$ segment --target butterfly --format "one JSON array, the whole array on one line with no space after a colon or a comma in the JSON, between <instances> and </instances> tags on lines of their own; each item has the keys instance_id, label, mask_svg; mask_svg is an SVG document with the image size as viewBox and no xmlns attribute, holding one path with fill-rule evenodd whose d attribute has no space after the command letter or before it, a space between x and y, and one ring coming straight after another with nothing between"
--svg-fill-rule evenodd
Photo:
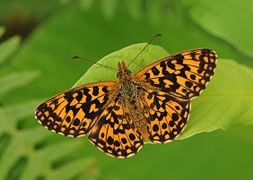
<instances>
[{"instance_id":1,"label":"butterfly","mask_svg":"<svg viewBox=\"0 0 253 180\"><path fill-rule=\"evenodd\" d=\"M181 134L187 123L189 116L191 104L190 100L195 97L200 95L212 77L216 68L217 56L213 50L204 48L184 51L169 56L156 61L133 75L123 61L118 63L118 81L108 81L85 84L63 92L42 103L37 109L35 113L36 118L46 129L65 136L78 137L87 135L89 140L97 147L105 153L115 157L126 158L135 154L143 147L145 141L150 141L154 143L166 143L174 140Z\"/></svg>"}]
</instances>

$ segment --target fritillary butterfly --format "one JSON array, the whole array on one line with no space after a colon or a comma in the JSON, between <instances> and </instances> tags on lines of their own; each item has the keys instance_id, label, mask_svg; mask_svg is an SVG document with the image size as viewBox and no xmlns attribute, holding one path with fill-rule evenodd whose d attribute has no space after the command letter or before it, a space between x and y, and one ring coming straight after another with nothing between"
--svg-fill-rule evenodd
<instances>
[{"instance_id":1,"label":"fritillary butterfly","mask_svg":"<svg viewBox=\"0 0 253 180\"><path fill-rule=\"evenodd\" d=\"M144 68L132 76L131 71L126 68L124 61L118 63L119 71L117 74L119 81L109 81L86 84L63 92L42 103L35 112L36 118L41 124L49 130L66 136L77 137L88 135L89 140L97 147L106 153L112 156L126 158L137 153L144 144L143 141L148 141L160 143L165 143L173 140L180 135L184 128L189 117L191 103L190 100L198 95L203 91L213 75L216 65L217 57L215 52L210 49L195 49L177 53L161 59Z\"/></svg>"}]
</instances>

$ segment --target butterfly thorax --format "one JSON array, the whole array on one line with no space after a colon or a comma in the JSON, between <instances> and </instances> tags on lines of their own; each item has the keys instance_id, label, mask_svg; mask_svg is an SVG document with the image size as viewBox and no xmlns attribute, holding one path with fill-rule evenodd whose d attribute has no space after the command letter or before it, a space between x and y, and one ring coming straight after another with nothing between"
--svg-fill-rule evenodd
<instances>
[{"instance_id":1,"label":"butterfly thorax","mask_svg":"<svg viewBox=\"0 0 253 180\"><path fill-rule=\"evenodd\" d=\"M119 81L121 85L121 90L123 91L123 95L127 98L133 99L135 95L135 87L133 82L132 79L131 71L126 68L124 61L123 61L121 65L119 62L118 66L119 64L119 71L117 75L117 76L119 79Z\"/></svg>"},{"instance_id":2,"label":"butterfly thorax","mask_svg":"<svg viewBox=\"0 0 253 180\"><path fill-rule=\"evenodd\" d=\"M133 122L128 122L133 125L146 141L149 141L149 135L147 129L147 121L144 115L144 109L143 104L140 103L141 101L140 97L137 94L137 90L135 85L132 79L131 71L128 70L125 65L124 60L121 65L119 62L119 72L117 75L119 79L121 86L122 97L127 105L128 109L127 111L129 112L128 115L132 121Z\"/></svg>"}]
</instances>

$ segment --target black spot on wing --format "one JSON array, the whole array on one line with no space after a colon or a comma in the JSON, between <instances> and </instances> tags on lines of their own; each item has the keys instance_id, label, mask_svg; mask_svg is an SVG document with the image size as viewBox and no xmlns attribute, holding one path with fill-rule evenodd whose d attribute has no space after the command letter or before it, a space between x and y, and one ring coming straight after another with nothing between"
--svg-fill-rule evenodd
<instances>
[{"instance_id":1,"label":"black spot on wing","mask_svg":"<svg viewBox=\"0 0 253 180\"><path fill-rule=\"evenodd\" d=\"M156 76L160 73L158 69L154 66L155 67L151 68L152 71L155 76L156 74Z\"/></svg>"},{"instance_id":2,"label":"black spot on wing","mask_svg":"<svg viewBox=\"0 0 253 180\"><path fill-rule=\"evenodd\" d=\"M91 93L95 96L97 96L99 92L99 90L98 86L94 86L93 89L93 93Z\"/></svg>"}]
</instances>

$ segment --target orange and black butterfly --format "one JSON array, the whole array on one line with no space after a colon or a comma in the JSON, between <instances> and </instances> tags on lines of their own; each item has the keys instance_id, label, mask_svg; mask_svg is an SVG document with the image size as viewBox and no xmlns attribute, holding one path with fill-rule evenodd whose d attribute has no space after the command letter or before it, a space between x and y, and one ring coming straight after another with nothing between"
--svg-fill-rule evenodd
<instances>
[{"instance_id":1,"label":"orange and black butterfly","mask_svg":"<svg viewBox=\"0 0 253 180\"><path fill-rule=\"evenodd\" d=\"M126 158L137 153L144 144L143 141L148 141L160 143L165 143L173 140L180 135L184 128L189 117L191 103L190 100L198 95L203 91L213 75L216 65L217 57L215 52L210 49L193 49L174 54L156 61L138 72L133 76L127 68L124 61L118 63L119 71L117 74L119 81L109 81L86 84L63 92L42 103L37 109L35 113L36 119L45 127L49 130L66 136L77 137L88 135L89 140L97 147L106 153L115 157L121 157Z\"/></svg>"}]
</instances>

